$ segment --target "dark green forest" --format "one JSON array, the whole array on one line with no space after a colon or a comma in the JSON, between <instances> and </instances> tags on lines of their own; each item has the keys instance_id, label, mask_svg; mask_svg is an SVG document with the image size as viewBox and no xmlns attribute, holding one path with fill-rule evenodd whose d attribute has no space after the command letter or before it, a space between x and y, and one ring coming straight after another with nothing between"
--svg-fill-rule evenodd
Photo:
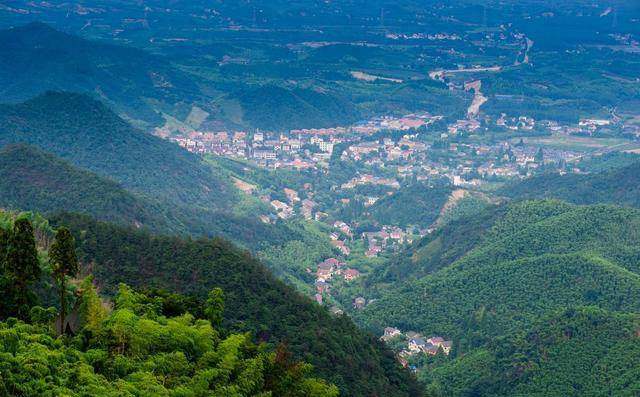
<instances>
[{"instance_id":1,"label":"dark green forest","mask_svg":"<svg viewBox=\"0 0 640 397\"><path fill-rule=\"evenodd\" d=\"M490 208L473 217L453 222L413 246L368 280L374 299L364 310L353 312L356 322L380 330L387 325L420 332L426 335L442 335L454 339L454 351L448 360L427 360L418 377L427 383L427 396L575 396L634 395L638 386L633 377L640 369L638 349L640 343L637 313L640 309L640 213L634 209L604 205L578 206L558 201L524 201ZM615 364L617 359L625 363L624 367Z\"/></svg>"},{"instance_id":2,"label":"dark green forest","mask_svg":"<svg viewBox=\"0 0 640 397\"><path fill-rule=\"evenodd\" d=\"M636 207L640 207L640 162L636 161L626 165L623 159L618 159L622 166L603 169L591 174L570 174L560 175L556 173L548 173L532 177L519 182L512 182L501 189L498 193L516 199L556 198L578 204L608 203Z\"/></svg>"},{"instance_id":3,"label":"dark green forest","mask_svg":"<svg viewBox=\"0 0 640 397\"><path fill-rule=\"evenodd\" d=\"M170 229L169 223L162 215L162 207L126 191L121 185L114 181L74 167L70 164L34 147L19 144L6 146L0 150L0 204L6 208L29 209L46 213L64 210L94 215L103 220L117 223L143 225L153 230Z\"/></svg>"},{"instance_id":4,"label":"dark green forest","mask_svg":"<svg viewBox=\"0 0 640 397\"><path fill-rule=\"evenodd\" d=\"M344 396L393 395L418 395L417 385L376 338L360 331L345 317L332 317L323 309L273 277L264 267L247 253L222 240L183 240L173 237L162 237L94 221L85 216L67 215L54 220L53 226L38 217L35 229L29 217L3 214L0 244L2 255L2 302L0 306L0 348L2 371L0 382L6 395L24 396L57 395L64 392L79 396L137 395L142 392L160 396L235 395L336 396L338 388ZM66 229L63 223L71 228L75 237L62 241ZM63 324L66 336L59 336L58 324ZM67 316L60 320L60 307L65 307ZM121 283L125 278L135 290ZM334 387L313 376L328 380ZM307 359L310 365L297 362Z\"/></svg>"},{"instance_id":5,"label":"dark green forest","mask_svg":"<svg viewBox=\"0 0 640 397\"><path fill-rule=\"evenodd\" d=\"M39 97L18 105L0 105L0 147L13 144L26 144L55 155L59 160L47 155L33 155L14 150L4 157L3 170L12 182L27 171L40 185L21 184L0 192L1 205L20 210L34 210L43 212L70 211L82 212L106 221L118 221L126 224L145 227L155 232L189 235L223 236L254 250L270 246L277 246L302 237L284 225L266 225L255 218L235 213L232 208L240 201L239 194L226 176L213 170L198 157L169 142L135 129L101 103L85 95L49 92ZM113 194L123 196L122 202L112 199ZM84 197L70 206L70 201L79 197ZM132 208L142 208L138 214L132 213ZM43 196L49 196L51 200L43 200Z\"/></svg>"}]
</instances>

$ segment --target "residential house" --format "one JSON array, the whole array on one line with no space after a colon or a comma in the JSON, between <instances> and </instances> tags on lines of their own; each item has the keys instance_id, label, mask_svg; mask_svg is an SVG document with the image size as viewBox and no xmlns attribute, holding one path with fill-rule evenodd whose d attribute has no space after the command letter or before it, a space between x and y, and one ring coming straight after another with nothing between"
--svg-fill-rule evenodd
<instances>
[{"instance_id":1,"label":"residential house","mask_svg":"<svg viewBox=\"0 0 640 397\"><path fill-rule=\"evenodd\" d=\"M329 293L330 289L330 286L325 280L319 279L315 282L316 291L318 294L322 294Z\"/></svg>"},{"instance_id":2,"label":"residential house","mask_svg":"<svg viewBox=\"0 0 640 397\"><path fill-rule=\"evenodd\" d=\"M408 347L411 352L417 353L423 351L423 349L426 345L426 342L421 338L413 338L409 340Z\"/></svg>"},{"instance_id":3,"label":"residential house","mask_svg":"<svg viewBox=\"0 0 640 397\"><path fill-rule=\"evenodd\" d=\"M429 338L427 341L436 347L436 352L438 348L441 348L447 356L450 352L452 345L452 341L445 341L443 337L438 336L434 336L436 337Z\"/></svg>"},{"instance_id":4,"label":"residential house","mask_svg":"<svg viewBox=\"0 0 640 397\"><path fill-rule=\"evenodd\" d=\"M347 269L344 273L344 277L345 281L352 281L360 277L360 273L358 270L354 269Z\"/></svg>"},{"instance_id":5,"label":"residential house","mask_svg":"<svg viewBox=\"0 0 640 397\"><path fill-rule=\"evenodd\" d=\"M371 258L377 257L379 252L380 252L380 248L376 246L373 246L366 251L365 254L366 257Z\"/></svg>"},{"instance_id":6,"label":"residential house","mask_svg":"<svg viewBox=\"0 0 640 397\"><path fill-rule=\"evenodd\" d=\"M290 206L285 203L278 200L273 200L270 204L276 211L278 216L283 219L286 219L294 215L293 210Z\"/></svg>"},{"instance_id":7,"label":"residential house","mask_svg":"<svg viewBox=\"0 0 640 397\"><path fill-rule=\"evenodd\" d=\"M366 302L365 298L361 297L357 297L354 301L353 306L354 308L360 310L365 308Z\"/></svg>"},{"instance_id":8,"label":"residential house","mask_svg":"<svg viewBox=\"0 0 640 397\"><path fill-rule=\"evenodd\" d=\"M292 203L300 201L300 199L297 192L295 190L288 188L284 188L284 192L287 197L288 200Z\"/></svg>"},{"instance_id":9,"label":"residential house","mask_svg":"<svg viewBox=\"0 0 640 397\"><path fill-rule=\"evenodd\" d=\"M440 346L442 349L444 353L444 354L449 355L452 348L453 341L444 341Z\"/></svg>"},{"instance_id":10,"label":"residential house","mask_svg":"<svg viewBox=\"0 0 640 397\"><path fill-rule=\"evenodd\" d=\"M333 237L331 242L330 240L330 244L335 248L339 250L343 255L347 256L350 254L350 250L348 246L346 246L345 242L341 240L333 239Z\"/></svg>"},{"instance_id":11,"label":"residential house","mask_svg":"<svg viewBox=\"0 0 640 397\"><path fill-rule=\"evenodd\" d=\"M388 339L392 338L396 336L401 335L401 331L398 329L394 327L387 327L384 329L384 333L383 338Z\"/></svg>"},{"instance_id":12,"label":"residential house","mask_svg":"<svg viewBox=\"0 0 640 397\"><path fill-rule=\"evenodd\" d=\"M427 342L422 348L421 350L425 353L431 355L435 355L438 353L439 347Z\"/></svg>"}]
</instances>

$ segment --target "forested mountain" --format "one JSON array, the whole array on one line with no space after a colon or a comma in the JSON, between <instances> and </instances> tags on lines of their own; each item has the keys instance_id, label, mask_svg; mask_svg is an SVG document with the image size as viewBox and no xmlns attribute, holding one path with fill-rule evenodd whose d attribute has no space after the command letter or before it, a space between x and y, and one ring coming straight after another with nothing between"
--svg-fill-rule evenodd
<instances>
[{"instance_id":1,"label":"forested mountain","mask_svg":"<svg viewBox=\"0 0 640 397\"><path fill-rule=\"evenodd\" d=\"M640 237L640 213L635 210L606 206L575 206L553 201L513 203L504 212L471 248L462 238L450 245L444 252L452 253L430 271L440 269L426 276L397 284L362 312L362 316L378 327L386 326L385 322L408 329L424 330L428 333L452 335L459 339L464 337L465 325L477 313L485 313L488 318L486 335L499 335L510 330L523 327L549 310L575 304L595 304L611 310L638 310L640 306L640 268L637 263Z\"/></svg>"},{"instance_id":2,"label":"forested mountain","mask_svg":"<svg viewBox=\"0 0 640 397\"><path fill-rule=\"evenodd\" d=\"M257 249L264 245L277 245L296 237L296 233L282 226L262 224L255 216L247 217L233 210L240 200L239 194L228 179L216 173L197 156L186 151L176 145L133 128L101 103L81 94L49 92L39 97L17 105L0 105L0 147L12 144L28 144L53 154L71 164L112 180L131 193L129 201L135 196L146 208L139 216L153 212L155 220L142 224L156 231L209 236L220 235ZM11 202L18 209L65 209L52 202L40 208L31 208L25 205L27 200L37 200L38 192L28 186L33 180L27 179L23 184L21 202ZM88 196L78 204L84 211L103 220L115 220L114 216L103 212L104 201L97 207L89 204L98 202L97 191L96 195ZM35 178L50 185L57 184L58 176L45 168L36 166L31 172L43 171ZM73 184L66 184L67 189L73 188ZM85 180L90 174L83 173ZM130 221L136 221L131 217L126 217ZM161 227L164 222L168 227Z\"/></svg>"},{"instance_id":3,"label":"forested mountain","mask_svg":"<svg viewBox=\"0 0 640 397\"><path fill-rule=\"evenodd\" d=\"M335 92L330 88L304 87L282 84L278 85L242 79L230 82L222 78L211 79L198 73L189 73L174 65L175 59L158 54L151 54L141 49L88 40L56 30L46 24L36 22L5 30L0 30L0 95L4 102L21 102L50 90L84 93L99 98L136 125L148 130L165 124L165 116L189 128L197 127L201 124L276 129L343 125L357 120L362 113L353 102L343 94ZM186 120L194 107L201 109L205 118L195 125ZM207 120L208 115L215 115L215 120ZM211 96L218 96L216 101L211 101Z\"/></svg>"},{"instance_id":4,"label":"forested mountain","mask_svg":"<svg viewBox=\"0 0 640 397\"><path fill-rule=\"evenodd\" d=\"M640 317L636 314L611 312L591 307L579 307L562 310L543 317L529 329L523 329L504 338L494 340L487 345L431 371L426 371L423 379L427 384L427 395L432 397L490 396L495 397L555 397L578 396L634 396L640 394L640 338L638 333L640 329Z\"/></svg>"},{"instance_id":5,"label":"forested mountain","mask_svg":"<svg viewBox=\"0 0 640 397\"><path fill-rule=\"evenodd\" d=\"M501 189L499 193L515 199L556 198L578 204L609 203L636 207L640 207L640 161L632 164L605 170L591 174L570 174L560 175L556 173L548 173L532 177L519 182L512 183Z\"/></svg>"},{"instance_id":6,"label":"forested mountain","mask_svg":"<svg viewBox=\"0 0 640 397\"><path fill-rule=\"evenodd\" d=\"M617 395L615 391L638 388L633 382L620 385L640 369L638 358L638 313L640 309L640 214L637 210L604 205L578 206L556 201L525 201L491 208L475 217L453 222L416 245L369 280L373 299L364 310L353 312L357 321L379 331L386 326L417 331L425 335L444 335L454 340L454 360L428 362L419 376L428 383L428 396L524 396ZM624 369L610 365L618 359L629 365ZM606 331L618 327L615 332ZM594 382L594 376L602 381Z\"/></svg>"},{"instance_id":7,"label":"forested mountain","mask_svg":"<svg viewBox=\"0 0 640 397\"><path fill-rule=\"evenodd\" d=\"M76 168L67 162L31 146L19 144L6 146L0 150L0 206L4 208L24 209L46 213L68 211L91 214L102 220L113 222L147 227L153 230L171 230L170 224L163 216L161 206L138 197L122 188L120 184L87 171Z\"/></svg>"},{"instance_id":8,"label":"forested mountain","mask_svg":"<svg viewBox=\"0 0 640 397\"><path fill-rule=\"evenodd\" d=\"M325 309L316 305L290 287L274 278L257 260L223 240L186 240L175 237L163 237L95 221L83 216L64 215L53 220L54 225L68 225L76 237L83 270L95 275L97 283L104 292L113 294L119 282L126 282L134 287L147 288L161 288L202 298L214 287L221 287L225 292L224 326L236 331L251 331L261 340L273 342L285 342L296 358L309 362L315 366L314 373L336 384L345 396L391 395L396 396L416 395L416 386L406 373L401 370L392 353L388 351L376 337L362 333L347 317L331 317Z\"/></svg>"},{"instance_id":9,"label":"forested mountain","mask_svg":"<svg viewBox=\"0 0 640 397\"><path fill-rule=\"evenodd\" d=\"M228 181L221 180L203 165L199 157L184 150L176 145L133 128L104 105L86 95L55 92L49 92L20 104L0 106L0 145L15 143L26 143L43 149L76 165L120 182L125 188L143 192L179 205L188 202L194 205L215 209L229 209L233 204L235 191Z\"/></svg>"},{"instance_id":10,"label":"forested mountain","mask_svg":"<svg viewBox=\"0 0 640 397\"><path fill-rule=\"evenodd\" d=\"M414 279L423 277L451 264L472 249L481 242L484 236L498 218L505 211L505 207L489 207L481 212L456 220L442 226L391 258L387 266L376 269L365 281L371 287L381 284L397 283L409 279Z\"/></svg>"}]
</instances>

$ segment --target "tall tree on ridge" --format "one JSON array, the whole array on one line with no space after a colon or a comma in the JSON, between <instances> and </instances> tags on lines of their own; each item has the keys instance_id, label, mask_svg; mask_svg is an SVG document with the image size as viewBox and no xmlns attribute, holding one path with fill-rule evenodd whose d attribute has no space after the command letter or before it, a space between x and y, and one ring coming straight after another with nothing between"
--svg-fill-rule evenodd
<instances>
[{"instance_id":1,"label":"tall tree on ridge","mask_svg":"<svg viewBox=\"0 0 640 397\"><path fill-rule=\"evenodd\" d=\"M56 234L55 240L49 251L49 257L52 270L53 276L58 285L60 294L60 334L64 334L65 328L66 305L67 281L67 277L72 277L78 274L78 262L75 247L74 239L69 230L64 227L60 227Z\"/></svg>"},{"instance_id":2,"label":"tall tree on ridge","mask_svg":"<svg viewBox=\"0 0 640 397\"><path fill-rule=\"evenodd\" d=\"M15 314L22 318L26 318L29 311L28 307L32 298L29 287L39 279L41 271L39 263L34 235L33 227L28 219L20 218L14 222L13 231L8 239L5 267L5 271L8 281L13 288L13 293L15 309Z\"/></svg>"}]
</instances>

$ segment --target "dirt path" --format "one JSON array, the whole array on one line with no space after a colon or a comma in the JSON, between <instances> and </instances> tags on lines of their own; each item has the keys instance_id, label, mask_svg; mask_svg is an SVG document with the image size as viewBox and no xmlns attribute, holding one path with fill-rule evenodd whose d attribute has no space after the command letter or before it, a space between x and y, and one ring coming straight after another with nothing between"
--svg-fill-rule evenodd
<instances>
[{"instance_id":1,"label":"dirt path","mask_svg":"<svg viewBox=\"0 0 640 397\"><path fill-rule=\"evenodd\" d=\"M477 116L479 112L481 106L488 101L488 98L483 95L481 91L482 83L479 79L470 83L465 83L465 90L468 91L474 90L474 97L467 111L467 116L470 118Z\"/></svg>"}]
</instances>

